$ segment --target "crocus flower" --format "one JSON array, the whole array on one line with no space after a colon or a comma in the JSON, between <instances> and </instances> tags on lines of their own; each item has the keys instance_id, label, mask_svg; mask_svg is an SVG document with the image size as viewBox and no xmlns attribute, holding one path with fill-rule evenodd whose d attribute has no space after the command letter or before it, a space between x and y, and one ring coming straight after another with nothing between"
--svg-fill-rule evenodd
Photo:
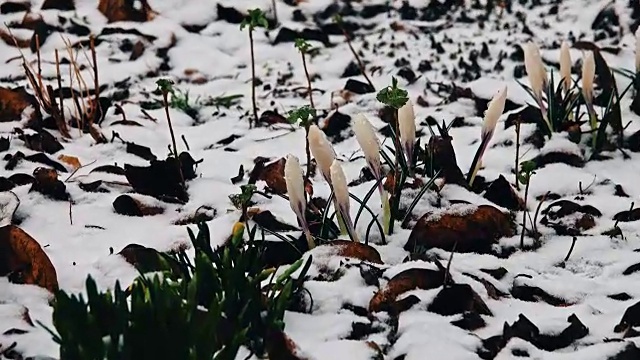
<instances>
[{"instance_id":1,"label":"crocus flower","mask_svg":"<svg viewBox=\"0 0 640 360\"><path fill-rule=\"evenodd\" d=\"M412 103L409 99L398 111L398 123L400 140L405 152L407 164L410 168L413 157L413 152L415 141L415 131L416 133L415 117Z\"/></svg>"},{"instance_id":2,"label":"crocus flower","mask_svg":"<svg viewBox=\"0 0 640 360\"><path fill-rule=\"evenodd\" d=\"M330 168L331 177L337 210L344 223L348 234L353 241L360 242L355 231L353 223L350 216L350 198L345 174L344 173L339 161L334 160Z\"/></svg>"},{"instance_id":3,"label":"crocus flower","mask_svg":"<svg viewBox=\"0 0 640 360\"><path fill-rule=\"evenodd\" d=\"M311 125L309 129L308 136L310 151L314 157L323 176L328 183L331 184L330 168L335 158L335 153L331 144L327 139L324 133L315 125Z\"/></svg>"},{"instance_id":4,"label":"crocus flower","mask_svg":"<svg viewBox=\"0 0 640 360\"><path fill-rule=\"evenodd\" d=\"M542 95L547 83L547 74L538 47L532 42L528 42L524 48L525 66L530 84L533 92L538 101L542 102Z\"/></svg>"},{"instance_id":5,"label":"crocus flower","mask_svg":"<svg viewBox=\"0 0 640 360\"><path fill-rule=\"evenodd\" d=\"M542 117L545 121L550 132L552 132L553 128L547 114L547 110L543 100L543 94L547 86L547 73L538 48L533 42L529 42L523 47L525 60L525 66L534 97L540 109Z\"/></svg>"},{"instance_id":6,"label":"crocus flower","mask_svg":"<svg viewBox=\"0 0 640 360\"><path fill-rule=\"evenodd\" d=\"M303 175L298 158L292 155L288 155L286 159L284 174L290 204L291 208L296 215L304 231L310 249L315 248L315 243L311 235L308 224L305 217L306 203Z\"/></svg>"},{"instance_id":7,"label":"crocus flower","mask_svg":"<svg viewBox=\"0 0 640 360\"><path fill-rule=\"evenodd\" d=\"M571 86L571 74L572 62L570 54L570 49L569 44L564 40L561 45L560 54L560 73L562 81L563 87L563 92L568 93Z\"/></svg>"},{"instance_id":8,"label":"crocus flower","mask_svg":"<svg viewBox=\"0 0 640 360\"><path fill-rule=\"evenodd\" d=\"M473 161L471 170L469 174L469 185L472 185L478 170L479 170L482 163L482 157L492 137L499 118L502 114L504 110L507 94L507 87L505 86L499 90L489 103L484 116L484 119L481 131L481 142Z\"/></svg>"},{"instance_id":9,"label":"crocus flower","mask_svg":"<svg viewBox=\"0 0 640 360\"><path fill-rule=\"evenodd\" d=\"M382 175L380 155L380 144L373 127L367 118L362 113L355 116L354 129L356 139L363 151L367 164L376 180L380 180Z\"/></svg>"},{"instance_id":10,"label":"crocus flower","mask_svg":"<svg viewBox=\"0 0 640 360\"><path fill-rule=\"evenodd\" d=\"M582 70L582 90L585 100L589 104L593 104L593 89L595 74L595 62L594 57L592 52L589 52L586 56L583 61Z\"/></svg>"}]
</instances>

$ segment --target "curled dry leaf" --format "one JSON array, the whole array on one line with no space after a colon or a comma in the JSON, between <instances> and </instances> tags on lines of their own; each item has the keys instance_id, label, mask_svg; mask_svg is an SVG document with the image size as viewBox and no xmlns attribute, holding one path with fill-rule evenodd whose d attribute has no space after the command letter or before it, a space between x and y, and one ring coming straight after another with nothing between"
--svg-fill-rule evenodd
<instances>
[{"instance_id":1,"label":"curled dry leaf","mask_svg":"<svg viewBox=\"0 0 640 360\"><path fill-rule=\"evenodd\" d=\"M378 264L383 264L380 255L376 249L366 244L347 240L334 240L322 246L328 246L335 247L337 251L336 255L344 257L353 258Z\"/></svg>"},{"instance_id":2,"label":"curled dry leaf","mask_svg":"<svg viewBox=\"0 0 640 360\"><path fill-rule=\"evenodd\" d=\"M0 276L8 276L11 281L16 283L37 285L55 293L58 289L58 283L56 271L50 260L38 242L27 233L18 227L13 225L8 225L0 228Z\"/></svg>"},{"instance_id":3,"label":"curled dry leaf","mask_svg":"<svg viewBox=\"0 0 640 360\"><path fill-rule=\"evenodd\" d=\"M274 329L267 332L266 342L267 350L270 359L293 360L304 360L306 358L300 357L298 348L294 341L283 332L283 331Z\"/></svg>"},{"instance_id":4,"label":"curled dry leaf","mask_svg":"<svg viewBox=\"0 0 640 360\"><path fill-rule=\"evenodd\" d=\"M36 134L24 134L21 130L17 129L14 131L19 134L19 138L24 142L26 147L32 150L40 152L44 152L49 154L53 154L64 148L57 139L52 134L47 131L43 129L39 130Z\"/></svg>"},{"instance_id":5,"label":"curled dry leaf","mask_svg":"<svg viewBox=\"0 0 640 360\"><path fill-rule=\"evenodd\" d=\"M497 205L515 211L519 211L524 210L524 201L502 174L497 179L493 181L486 191L483 197Z\"/></svg>"},{"instance_id":6,"label":"curled dry leaf","mask_svg":"<svg viewBox=\"0 0 640 360\"><path fill-rule=\"evenodd\" d=\"M286 181L284 177L284 170L286 162L286 158L281 158L266 165L265 166L266 161L257 161L255 166L249 176L249 183L252 184L259 180L265 181L267 185L274 193L281 194L286 194L287 192Z\"/></svg>"},{"instance_id":7,"label":"curled dry leaf","mask_svg":"<svg viewBox=\"0 0 640 360\"><path fill-rule=\"evenodd\" d=\"M58 156L58 160L70 166L73 170L77 170L78 169L82 166L78 158L77 157L60 154L62 155Z\"/></svg>"},{"instance_id":8,"label":"curled dry leaf","mask_svg":"<svg viewBox=\"0 0 640 360\"><path fill-rule=\"evenodd\" d=\"M8 89L9 88L0 87L0 122L7 122L20 120L24 111L30 106L33 106L35 110L38 108L36 99L31 95L26 92L24 88ZM34 110L32 117L37 113ZM2 37L2 33L0 33L0 37Z\"/></svg>"},{"instance_id":9,"label":"curled dry leaf","mask_svg":"<svg viewBox=\"0 0 640 360\"><path fill-rule=\"evenodd\" d=\"M159 252L154 249L145 247L138 244L129 244L118 253L118 255L122 256L127 262L135 267L143 273L170 270L177 274L181 273L180 267L175 260L165 254Z\"/></svg>"},{"instance_id":10,"label":"curled dry leaf","mask_svg":"<svg viewBox=\"0 0 640 360\"><path fill-rule=\"evenodd\" d=\"M4 29L0 29L0 38L6 45L14 47L15 45L19 48L26 48L30 47L31 41L31 39L20 39L13 36L7 31Z\"/></svg>"},{"instance_id":11,"label":"curled dry leaf","mask_svg":"<svg viewBox=\"0 0 640 360\"><path fill-rule=\"evenodd\" d=\"M109 23L121 21L128 21L143 22L151 20L155 17L156 13L151 8L146 0L139 0L141 5L139 10L134 4L135 0L99 0L98 10L106 16Z\"/></svg>"},{"instance_id":12,"label":"curled dry leaf","mask_svg":"<svg viewBox=\"0 0 640 360\"><path fill-rule=\"evenodd\" d=\"M445 287L438 293L433 301L428 308L429 311L445 316L469 312L485 315L492 315L491 311L482 299L479 294L477 294L469 284L452 284Z\"/></svg>"},{"instance_id":13,"label":"curled dry leaf","mask_svg":"<svg viewBox=\"0 0 640 360\"><path fill-rule=\"evenodd\" d=\"M66 201L69 200L69 194L67 193L65 184L58 179L57 171L53 169L43 168L36 168L33 173L35 180L32 184L30 191L36 191L46 196L56 200Z\"/></svg>"},{"instance_id":14,"label":"curled dry leaf","mask_svg":"<svg viewBox=\"0 0 640 360\"><path fill-rule=\"evenodd\" d=\"M133 197L124 193L116 198L113 203L113 207L116 213L128 216L137 216L139 217L156 215L164 213L164 208L154 205L149 202L144 202L141 197Z\"/></svg>"},{"instance_id":15,"label":"curled dry leaf","mask_svg":"<svg viewBox=\"0 0 640 360\"><path fill-rule=\"evenodd\" d=\"M417 249L425 250L436 248L452 251L455 245L455 251L466 253L470 252L489 253L493 245L500 238L515 235L511 217L494 207L487 205L482 205L478 207L463 204L456 207L466 207L463 211L449 212L438 214L428 213L422 216L411 232L409 239L404 248L408 251L413 251Z\"/></svg>"},{"instance_id":16,"label":"curled dry leaf","mask_svg":"<svg viewBox=\"0 0 640 360\"><path fill-rule=\"evenodd\" d=\"M416 289L420 289L427 290L437 288L443 285L444 279L444 273L440 271L428 269L415 268L406 270L393 277L387 284L374 295L369 304L369 312L388 311L392 309L397 297L405 292Z\"/></svg>"},{"instance_id":17,"label":"curled dry leaf","mask_svg":"<svg viewBox=\"0 0 640 360\"><path fill-rule=\"evenodd\" d=\"M73 0L45 0L41 8L42 10L48 9L69 10L76 10L75 5Z\"/></svg>"}]
</instances>

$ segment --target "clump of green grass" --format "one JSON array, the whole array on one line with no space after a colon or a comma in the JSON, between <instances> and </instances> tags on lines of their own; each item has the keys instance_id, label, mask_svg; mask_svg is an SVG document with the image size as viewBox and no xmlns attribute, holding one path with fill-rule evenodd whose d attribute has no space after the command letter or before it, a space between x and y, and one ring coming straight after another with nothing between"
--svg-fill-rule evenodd
<instances>
[{"instance_id":1,"label":"clump of green grass","mask_svg":"<svg viewBox=\"0 0 640 360\"><path fill-rule=\"evenodd\" d=\"M263 357L269 345L266 340L270 334L284 330L283 314L302 287L305 275L311 263L311 258L305 263L301 258L278 276L273 269L263 269L261 242L256 242L257 226L247 233L243 223L236 223L228 244L215 249L211 247L209 229L205 223L200 223L198 235L189 232L195 251L195 262L191 261L183 249L174 256L174 266L170 266L167 259L162 257L160 263L166 265L161 277L155 274L152 279L142 275L125 291L118 282L113 291L100 292L91 276L86 281L87 298L81 295L70 295L62 291L56 294L53 304L53 323L55 330L47 329L60 347L60 359L114 360L127 359L157 359L166 358L192 360L208 359L219 360L235 359L241 346L248 347L256 356ZM299 278L293 279L292 274L300 269Z\"/></svg>"}]
</instances>

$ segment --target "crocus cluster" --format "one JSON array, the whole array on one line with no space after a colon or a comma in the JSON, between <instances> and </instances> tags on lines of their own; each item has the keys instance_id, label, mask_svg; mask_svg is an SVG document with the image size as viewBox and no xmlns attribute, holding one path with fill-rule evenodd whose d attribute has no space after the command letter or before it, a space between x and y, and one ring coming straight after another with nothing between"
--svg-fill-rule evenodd
<instances>
[{"instance_id":1,"label":"crocus cluster","mask_svg":"<svg viewBox=\"0 0 640 360\"><path fill-rule=\"evenodd\" d=\"M328 183L332 190L334 195L334 204L338 215L338 219L342 231L350 236L352 240L359 241L350 215L350 196L348 190L347 181L340 163L336 158L335 152L331 144L321 130L315 125L311 125L308 132L309 148L311 153L316 160L319 169L323 177ZM300 165L297 158L288 154L285 167L285 178L287 185L287 189L289 196L290 206L298 218L309 244L309 248L314 248L314 241L305 218L306 200L304 193L304 182Z\"/></svg>"}]
</instances>

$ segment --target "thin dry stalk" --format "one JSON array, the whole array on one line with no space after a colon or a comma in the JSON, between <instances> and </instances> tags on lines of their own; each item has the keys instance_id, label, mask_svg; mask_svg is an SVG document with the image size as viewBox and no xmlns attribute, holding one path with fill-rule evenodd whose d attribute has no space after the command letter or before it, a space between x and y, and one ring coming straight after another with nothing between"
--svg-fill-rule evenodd
<instances>
[{"instance_id":1,"label":"thin dry stalk","mask_svg":"<svg viewBox=\"0 0 640 360\"><path fill-rule=\"evenodd\" d=\"M57 79L59 93L60 107L60 109L61 116L64 120L64 101L62 88L61 75L60 69L59 54L58 50L56 48L55 53L56 77Z\"/></svg>"},{"instance_id":2,"label":"thin dry stalk","mask_svg":"<svg viewBox=\"0 0 640 360\"><path fill-rule=\"evenodd\" d=\"M301 52L303 66L307 80L309 99L311 107L311 108L315 110L315 106L314 104L312 90L312 86L310 77L307 66L306 61L305 53L302 51Z\"/></svg>"},{"instance_id":3,"label":"thin dry stalk","mask_svg":"<svg viewBox=\"0 0 640 360\"><path fill-rule=\"evenodd\" d=\"M40 44L39 35L35 33L36 45L37 66L38 74L38 84L40 89L44 88L42 80L41 58L40 48Z\"/></svg>"},{"instance_id":4,"label":"thin dry stalk","mask_svg":"<svg viewBox=\"0 0 640 360\"><path fill-rule=\"evenodd\" d=\"M342 25L343 24L339 21L338 20L338 24L347 42L349 48L355 59L362 74L368 83L371 87L371 88L375 90L375 86L373 84L371 80L368 76L366 72L366 69L364 64L360 57L353 47L351 41L351 39L346 30Z\"/></svg>"},{"instance_id":5,"label":"thin dry stalk","mask_svg":"<svg viewBox=\"0 0 640 360\"><path fill-rule=\"evenodd\" d=\"M61 115L61 112L58 108L55 95L51 86L46 87L43 85L41 73L41 61L39 41L39 38L36 34L37 71L33 69L32 65L27 60L23 52L18 47L23 63L23 67L25 71L25 74L33 91L38 104L44 111L52 116L62 136L67 138L71 138L64 119ZM7 28L14 42L17 47L17 40L11 32L11 30Z\"/></svg>"},{"instance_id":6,"label":"thin dry stalk","mask_svg":"<svg viewBox=\"0 0 640 360\"><path fill-rule=\"evenodd\" d=\"M67 50L72 60L70 61L77 80L79 84L80 92L83 100L79 102L77 98L73 98L77 108L81 108L82 116L79 116L80 122L79 126L81 134L84 130L86 120L86 127L94 140L98 143L106 143L107 139L104 136L94 125L94 120L97 114L101 114L102 109L100 108L99 97L99 83L97 62L97 58L95 50L95 42L93 36L90 36L90 44L91 58L88 56L85 48L81 46L82 53L90 64L93 71L93 76L95 91L93 98L92 97L87 84L82 75L77 59L78 51L75 57L73 55L73 49L69 39L63 39L67 48Z\"/></svg>"}]
</instances>

